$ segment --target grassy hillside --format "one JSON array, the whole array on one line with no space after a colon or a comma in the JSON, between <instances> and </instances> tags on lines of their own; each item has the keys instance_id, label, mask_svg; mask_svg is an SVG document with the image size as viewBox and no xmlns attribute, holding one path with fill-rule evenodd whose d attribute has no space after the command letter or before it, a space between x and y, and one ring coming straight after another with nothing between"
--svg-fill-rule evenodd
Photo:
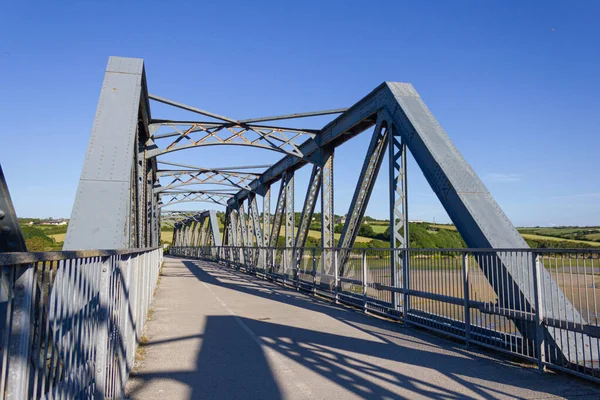
<instances>
[{"instance_id":1,"label":"grassy hillside","mask_svg":"<svg viewBox=\"0 0 600 400\"><path fill-rule=\"evenodd\" d=\"M36 252L37 251L58 251L62 250L65 235L66 235L67 226L32 225L22 224L21 227L26 243L28 251Z\"/></svg>"},{"instance_id":2,"label":"grassy hillside","mask_svg":"<svg viewBox=\"0 0 600 400\"><path fill-rule=\"evenodd\" d=\"M531 247L540 248L600 248L600 227L527 227L518 229L521 234ZM410 246L414 248L450 248L465 247L464 242L456 230L455 226L446 224L410 223ZM68 226L30 225L22 224L22 229L29 251L54 251L61 250ZM360 234L356 240L356 247L389 247L389 230L387 224L377 221L361 225ZM306 246L320 246L321 232L313 229L309 231L309 241ZM165 226L161 230L161 238L163 242L172 243L173 229ZM335 236L336 242L340 237L341 225L337 224ZM219 227L222 233L224 227L219 219ZM283 226L279 237L284 235Z\"/></svg>"},{"instance_id":3,"label":"grassy hillside","mask_svg":"<svg viewBox=\"0 0 600 400\"><path fill-rule=\"evenodd\" d=\"M570 227L566 228L560 227L551 227L547 228L518 228L518 230L531 247L562 247L566 248L575 247L600 247L600 227ZM435 224L430 224L431 228L442 229L452 231L456 231L455 225ZM583 238L587 240L576 239L574 238Z\"/></svg>"}]
</instances>

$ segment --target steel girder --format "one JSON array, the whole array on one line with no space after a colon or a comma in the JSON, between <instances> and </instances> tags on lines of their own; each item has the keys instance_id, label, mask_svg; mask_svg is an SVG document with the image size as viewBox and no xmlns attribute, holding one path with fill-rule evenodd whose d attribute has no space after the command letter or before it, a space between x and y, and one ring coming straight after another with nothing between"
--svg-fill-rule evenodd
<instances>
[{"instance_id":1,"label":"steel girder","mask_svg":"<svg viewBox=\"0 0 600 400\"><path fill-rule=\"evenodd\" d=\"M286 271L294 265L293 260L293 251L289 251L295 246L294 235L295 237L295 223L294 200L294 177L293 172L290 172L286 180L285 189L285 206L284 204L285 212L285 247L287 248L284 263L284 270Z\"/></svg>"},{"instance_id":2,"label":"steel girder","mask_svg":"<svg viewBox=\"0 0 600 400\"><path fill-rule=\"evenodd\" d=\"M155 199L149 193L148 180L155 181L151 178L156 168L155 160L147 160L144 144L150 136L148 124L151 119L144 71L143 60L130 58L110 57L108 63L88 148L63 249L67 250L88 249L110 249L147 246L158 243L156 223L146 219L156 217Z\"/></svg>"},{"instance_id":3,"label":"steel girder","mask_svg":"<svg viewBox=\"0 0 600 400\"><path fill-rule=\"evenodd\" d=\"M323 149L322 158L321 189L321 220L322 228L321 235L322 243L321 282L325 284L331 283L329 277L334 267L334 255L332 251L325 250L335 248L335 239L334 235L335 231L334 194L334 170L333 166L334 154L333 148Z\"/></svg>"},{"instance_id":4,"label":"steel girder","mask_svg":"<svg viewBox=\"0 0 600 400\"><path fill-rule=\"evenodd\" d=\"M236 171L235 167L224 169L192 167L185 166L185 169L158 169L156 175L158 179L167 178L171 181L166 184L161 184L157 181L154 189L155 193L159 193L171 189L184 186L205 184L214 185L223 185L233 187L239 189L249 188L248 183L261 174L256 172ZM182 164L168 163L162 161L158 162L179 166L183 166ZM249 167L240 167L241 170Z\"/></svg>"},{"instance_id":5,"label":"steel girder","mask_svg":"<svg viewBox=\"0 0 600 400\"><path fill-rule=\"evenodd\" d=\"M315 137L317 131L313 130L269 126L226 122L222 123L173 121L155 123L154 126L168 126L174 131L164 134L155 134L146 144L148 158L156 157L161 155L180 150L198 147L224 145L248 146L262 149L271 150L298 157L304 157L299 148L299 141ZM157 143L166 140L170 143L163 147L159 147Z\"/></svg>"},{"instance_id":6,"label":"steel girder","mask_svg":"<svg viewBox=\"0 0 600 400\"><path fill-rule=\"evenodd\" d=\"M321 177L322 173L322 167L314 164L312 170L302 211L294 246L296 249L300 249L305 246L316 203L321 186L322 181ZM301 257L297 258L301 260Z\"/></svg>"},{"instance_id":7,"label":"steel girder","mask_svg":"<svg viewBox=\"0 0 600 400\"><path fill-rule=\"evenodd\" d=\"M32 298L31 293L26 289L34 287L34 269L22 265L0 268L0 337L4 338L4 342L11 344L0 351L4 360L4 365L10 366L10 374L17 376L25 377L29 362L31 349L30 333L35 328L30 313ZM10 195L1 166L0 167L0 253L9 252L26 252L27 248ZM8 379L3 395L16 398L26 398L27 389L25 385L26 379ZM14 286L14 290L10 287Z\"/></svg>"},{"instance_id":8,"label":"steel girder","mask_svg":"<svg viewBox=\"0 0 600 400\"><path fill-rule=\"evenodd\" d=\"M227 205L227 200L234 194L227 192L211 191L207 190L203 191L201 190L191 191L193 190L186 191L180 190L182 191L169 191L161 193L161 199L158 206L160 208L176 204L191 202L207 202L222 205Z\"/></svg>"},{"instance_id":9,"label":"steel girder","mask_svg":"<svg viewBox=\"0 0 600 400\"><path fill-rule=\"evenodd\" d=\"M5 252L26 252L27 250L25 241L13 205L1 165L0 166L0 253Z\"/></svg>"},{"instance_id":10,"label":"steel girder","mask_svg":"<svg viewBox=\"0 0 600 400\"><path fill-rule=\"evenodd\" d=\"M397 128L392 124L391 129L388 133L389 163L389 189L390 247L393 249L409 247L409 228L407 216L408 209L407 196L407 158L406 147ZM406 253L392 252L390 259L391 275L393 286L407 288L409 287L409 258ZM409 297L404 294L402 304L403 310L410 310ZM398 297L395 292L392 296L392 304L394 308L398 308ZM398 271L402 271L402 284L398 275Z\"/></svg>"},{"instance_id":11,"label":"steel girder","mask_svg":"<svg viewBox=\"0 0 600 400\"><path fill-rule=\"evenodd\" d=\"M258 207L255 194L249 197L249 214L252 222L251 224L256 242L256 246L263 247L265 244L263 231L260 224L260 216L258 211Z\"/></svg>"},{"instance_id":12,"label":"steel girder","mask_svg":"<svg viewBox=\"0 0 600 400\"><path fill-rule=\"evenodd\" d=\"M271 194L270 185L266 187L266 189L263 198L263 215L262 222L263 242L265 246L270 245L271 219L271 205L270 207Z\"/></svg>"},{"instance_id":13,"label":"steel girder","mask_svg":"<svg viewBox=\"0 0 600 400\"><path fill-rule=\"evenodd\" d=\"M286 199L285 199L287 191L286 187L288 180L293 176L286 173L282 179L278 197L276 205L275 214L273 220L270 237L269 247L276 247L281 228L282 223L282 219L285 212Z\"/></svg>"}]
</instances>

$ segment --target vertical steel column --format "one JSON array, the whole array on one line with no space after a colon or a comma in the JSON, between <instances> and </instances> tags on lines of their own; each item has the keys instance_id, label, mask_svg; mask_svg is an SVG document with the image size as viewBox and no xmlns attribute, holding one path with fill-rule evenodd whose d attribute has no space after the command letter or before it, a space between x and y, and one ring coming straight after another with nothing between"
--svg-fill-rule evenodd
<instances>
[{"instance_id":1,"label":"vertical steel column","mask_svg":"<svg viewBox=\"0 0 600 400\"><path fill-rule=\"evenodd\" d=\"M247 247L253 247L256 243L256 235L254 227L254 220L252 207L252 203L254 195L253 194L248 197L247 212L246 210L247 220L247 240L248 238Z\"/></svg>"},{"instance_id":2,"label":"vertical steel column","mask_svg":"<svg viewBox=\"0 0 600 400\"><path fill-rule=\"evenodd\" d=\"M257 246L261 247L265 245L264 240L264 233L260 225L260 220L257 203L255 194L249 198L249 211L256 240Z\"/></svg>"},{"instance_id":3,"label":"vertical steel column","mask_svg":"<svg viewBox=\"0 0 600 400\"><path fill-rule=\"evenodd\" d=\"M135 202L133 202L134 208L131 213L136 215L135 216L136 223L131 225L135 230L135 241L132 246L135 248L143 247L145 244L145 231L147 216L147 206L146 201L147 189L146 185L147 173L147 163L144 150L145 148L144 144L145 140L141 140L137 134L136 136L135 145L136 147L135 158L134 166L135 164L136 182L137 184L134 189L134 196Z\"/></svg>"},{"instance_id":4,"label":"vertical steel column","mask_svg":"<svg viewBox=\"0 0 600 400\"><path fill-rule=\"evenodd\" d=\"M260 223L260 217L258 211L258 207L255 194L252 194L249 198L249 212L252 226L254 233L257 248L253 250L256 252L253 256L253 264L257 267L264 266L265 259L265 255L263 247L265 246L264 239L264 235L261 228Z\"/></svg>"},{"instance_id":5,"label":"vertical steel column","mask_svg":"<svg viewBox=\"0 0 600 400\"><path fill-rule=\"evenodd\" d=\"M185 225L185 246L188 247L189 247L191 243L192 227L193 221L189 222Z\"/></svg>"},{"instance_id":6,"label":"vertical steel column","mask_svg":"<svg viewBox=\"0 0 600 400\"><path fill-rule=\"evenodd\" d=\"M329 149L323 156L323 165L321 175L321 235L322 247L321 278L320 282L326 285L330 285L330 276L333 266L333 248L335 248L334 227L335 223L334 204L334 153L333 149Z\"/></svg>"},{"instance_id":7,"label":"vertical steel column","mask_svg":"<svg viewBox=\"0 0 600 400\"><path fill-rule=\"evenodd\" d=\"M199 247L204 246L206 246L208 241L208 226L210 222L207 223L207 219L203 216L201 216L199 221L198 223L199 225L197 241L196 240L195 246Z\"/></svg>"},{"instance_id":8,"label":"vertical steel column","mask_svg":"<svg viewBox=\"0 0 600 400\"><path fill-rule=\"evenodd\" d=\"M248 239L248 234L247 230L248 226L246 217L244 209L244 204L242 201L238 206L238 224L240 245L242 246L243 261L242 262L247 268L248 266L249 259L248 248L249 244Z\"/></svg>"},{"instance_id":9,"label":"vertical steel column","mask_svg":"<svg viewBox=\"0 0 600 400\"><path fill-rule=\"evenodd\" d=\"M295 264L294 259L294 253L293 249L295 242L294 243L295 224L294 201L294 177L293 172L288 172L289 176L286 180L285 195L285 236L286 256L285 260L287 269L294 268ZM284 270L284 274L288 271Z\"/></svg>"},{"instance_id":10,"label":"vertical steel column","mask_svg":"<svg viewBox=\"0 0 600 400\"><path fill-rule=\"evenodd\" d=\"M231 246L235 246L232 250L233 256L233 260L236 265L240 262L239 237L239 226L238 228L239 223L238 218L237 211L231 208L230 217L230 223L231 229L230 234Z\"/></svg>"},{"instance_id":11,"label":"vertical steel column","mask_svg":"<svg viewBox=\"0 0 600 400\"><path fill-rule=\"evenodd\" d=\"M174 247L178 247L178 239L179 229L177 225L174 225L173 231L172 246Z\"/></svg>"},{"instance_id":12,"label":"vertical steel column","mask_svg":"<svg viewBox=\"0 0 600 400\"><path fill-rule=\"evenodd\" d=\"M271 213L270 205L271 193L270 186L268 186L263 197L263 211L262 230L264 234L263 242L265 247L270 245L271 219Z\"/></svg>"},{"instance_id":13,"label":"vertical steel column","mask_svg":"<svg viewBox=\"0 0 600 400\"><path fill-rule=\"evenodd\" d=\"M217 212L211 209L208 213L208 223L211 227L207 227L213 240L214 246L221 246L222 244L218 222Z\"/></svg>"},{"instance_id":14,"label":"vertical steel column","mask_svg":"<svg viewBox=\"0 0 600 400\"><path fill-rule=\"evenodd\" d=\"M392 286L397 288L400 287L398 272L398 267L402 267L403 287L408 290L407 283L404 278L408 277L408 267L407 263L406 252L401 252L397 250L408 247L408 231L406 185L406 145L404 144L399 132L392 123L388 128L388 132L389 166L389 207L390 229L391 268ZM398 293L392 292L392 306L395 310L399 308ZM406 306L404 303L403 310Z\"/></svg>"}]
</instances>

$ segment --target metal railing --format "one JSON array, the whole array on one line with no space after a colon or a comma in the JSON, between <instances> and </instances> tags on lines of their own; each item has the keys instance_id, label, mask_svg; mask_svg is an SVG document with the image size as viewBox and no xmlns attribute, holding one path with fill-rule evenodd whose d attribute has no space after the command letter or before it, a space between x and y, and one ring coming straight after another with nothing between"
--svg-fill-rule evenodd
<instances>
[{"instance_id":1,"label":"metal railing","mask_svg":"<svg viewBox=\"0 0 600 400\"><path fill-rule=\"evenodd\" d=\"M0 398L14 399L93 398L123 398L127 378L133 363L162 263L162 248L106 251L80 251L33 253L0 253L0 265L2 269L0 293Z\"/></svg>"},{"instance_id":2,"label":"metal railing","mask_svg":"<svg viewBox=\"0 0 600 400\"><path fill-rule=\"evenodd\" d=\"M600 250L548 249L348 249L229 247L173 247L168 251L174 255L221 262L257 275L375 313L464 340L467 345L475 344L509 353L534 362L542 370L546 367L565 371L600 382ZM323 262L328 257L333 263ZM327 271L326 265L334 265Z\"/></svg>"}]
</instances>

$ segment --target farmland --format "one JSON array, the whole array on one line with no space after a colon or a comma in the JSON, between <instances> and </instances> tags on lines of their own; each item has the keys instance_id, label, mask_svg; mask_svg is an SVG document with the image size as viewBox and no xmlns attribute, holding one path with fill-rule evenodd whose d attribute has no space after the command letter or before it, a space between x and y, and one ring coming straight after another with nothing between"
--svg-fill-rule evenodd
<instances>
[{"instance_id":1,"label":"farmland","mask_svg":"<svg viewBox=\"0 0 600 400\"><path fill-rule=\"evenodd\" d=\"M526 227L517 229L531 247L556 248L600 248L600 227ZM453 248L465 246L454 225L446 224L410 223L410 245L414 248ZM36 225L30 225L22 222L22 229L30 251L55 251L61 249L66 236L67 226ZM369 224L363 224L354 246L365 248L387 247L389 242L389 232L387 222L370 219ZM310 229L308 235L307 247L320 246L321 232L317 229ZM163 226L161 230L161 240L166 243L171 243L173 239L172 227ZM339 240L343 224L336 224L335 241ZM284 235L283 226L280 235L280 244ZM219 218L219 226L221 233L223 229L222 222Z\"/></svg>"}]
</instances>

